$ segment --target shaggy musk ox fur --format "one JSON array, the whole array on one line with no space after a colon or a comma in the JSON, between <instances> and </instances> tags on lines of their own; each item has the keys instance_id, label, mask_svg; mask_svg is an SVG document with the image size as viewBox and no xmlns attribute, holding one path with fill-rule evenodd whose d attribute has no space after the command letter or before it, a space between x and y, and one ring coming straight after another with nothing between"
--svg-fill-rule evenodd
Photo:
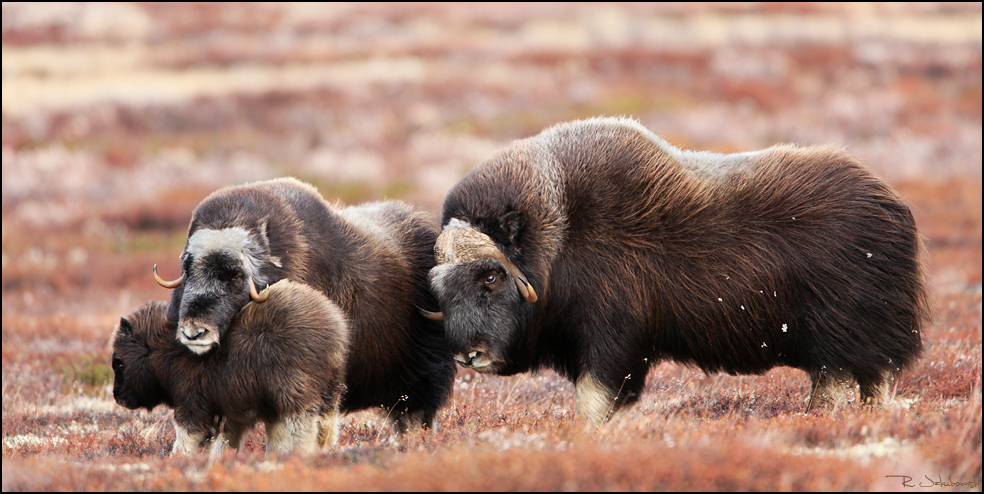
<instances>
[{"instance_id":1,"label":"shaggy musk ox fur","mask_svg":"<svg viewBox=\"0 0 984 494\"><path fill-rule=\"evenodd\" d=\"M447 340L457 361L478 371L506 375L550 366L576 383L578 414L600 422L621 406L638 399L649 367L668 358L709 371L756 375L781 364L805 370L812 379L811 405L835 406L840 381L857 379L865 403L883 403L892 374L911 364L921 353L920 329L928 307L923 273L918 258L922 247L910 212L900 195L858 161L837 148L781 145L760 151L728 155L678 150L631 119L599 118L556 125L534 137L518 141L476 167L449 192L443 206L443 231L435 246L439 265L430 272L431 285L443 311Z\"/></svg>"},{"instance_id":2,"label":"shaggy musk ox fur","mask_svg":"<svg viewBox=\"0 0 984 494\"><path fill-rule=\"evenodd\" d=\"M384 406L399 431L432 424L437 410L449 397L456 367L445 343L442 324L424 318L415 308L437 306L427 284L428 271L434 266L433 247L438 229L424 214L397 200L343 208L327 203L314 187L289 177L223 188L204 199L193 213L185 249L181 254L182 274L175 282L157 281L174 290L170 306L171 319L177 321L176 337L193 351L202 355L220 346L234 316L252 299L261 301L265 294L256 290L284 278L310 285L339 305L349 318L352 335L346 373L348 390L342 401L343 412Z\"/></svg>"},{"instance_id":3,"label":"shaggy musk ox fur","mask_svg":"<svg viewBox=\"0 0 984 494\"><path fill-rule=\"evenodd\" d=\"M347 322L341 310L321 294L305 285L283 280L270 287L267 302L248 304L236 315L219 348L203 356L196 355L174 338L175 326L167 316L168 306L162 302L150 302L120 321L113 338L114 396L118 404L130 409L144 408L151 410L161 403L173 408L176 433L173 453L192 453L222 432L214 447L224 448L227 444L238 449L243 436L260 419L266 424L267 452L285 452L297 449L312 451L337 443L339 404L345 389L344 372L349 334Z\"/></svg>"}]
</instances>

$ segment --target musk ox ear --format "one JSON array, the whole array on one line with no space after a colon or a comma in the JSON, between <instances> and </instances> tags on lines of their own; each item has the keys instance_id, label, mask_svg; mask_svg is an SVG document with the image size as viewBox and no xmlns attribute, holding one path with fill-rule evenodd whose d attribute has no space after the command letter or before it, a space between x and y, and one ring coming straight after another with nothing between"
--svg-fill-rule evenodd
<instances>
[{"instance_id":1,"label":"musk ox ear","mask_svg":"<svg viewBox=\"0 0 984 494\"><path fill-rule=\"evenodd\" d=\"M121 317L119 325L119 334L128 337L133 337L133 327L132 323L125 318Z\"/></svg>"},{"instance_id":2,"label":"musk ox ear","mask_svg":"<svg viewBox=\"0 0 984 494\"><path fill-rule=\"evenodd\" d=\"M279 268L283 267L279 257L272 255L272 250L271 250L269 237L267 232L267 228L269 217L266 217L262 219L257 228L256 235L258 243L263 249L267 255L270 262Z\"/></svg>"},{"instance_id":3,"label":"musk ox ear","mask_svg":"<svg viewBox=\"0 0 984 494\"><path fill-rule=\"evenodd\" d=\"M512 211L502 216L500 227L508 244L512 246L516 245L517 238L521 232L525 227L525 219L523 215L520 211Z\"/></svg>"},{"instance_id":4,"label":"musk ox ear","mask_svg":"<svg viewBox=\"0 0 984 494\"><path fill-rule=\"evenodd\" d=\"M267 233L268 217L264 217L260 222L257 227L256 233L257 239L259 243L265 250L269 252L270 246L269 238Z\"/></svg>"}]
</instances>

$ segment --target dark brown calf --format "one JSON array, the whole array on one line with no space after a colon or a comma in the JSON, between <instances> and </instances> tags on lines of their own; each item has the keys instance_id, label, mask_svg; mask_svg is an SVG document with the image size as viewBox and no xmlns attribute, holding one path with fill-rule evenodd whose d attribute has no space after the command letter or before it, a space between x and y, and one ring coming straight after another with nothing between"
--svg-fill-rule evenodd
<instances>
[{"instance_id":1,"label":"dark brown calf","mask_svg":"<svg viewBox=\"0 0 984 494\"><path fill-rule=\"evenodd\" d=\"M237 314L219 346L205 355L197 355L174 338L174 323L168 317L168 305L162 302L150 302L120 321L113 338L114 396L118 404L130 409L145 408L150 411L160 403L173 408L176 435L172 453L190 453L196 451L209 440L216 439L215 447L239 447L243 436L258 420L266 424L267 452L285 452L297 449L309 452L337 443L340 401L345 391L345 367L349 338L348 322L341 310L321 294L305 285L284 280L270 286L268 299L263 304L249 303Z\"/></svg>"}]
</instances>

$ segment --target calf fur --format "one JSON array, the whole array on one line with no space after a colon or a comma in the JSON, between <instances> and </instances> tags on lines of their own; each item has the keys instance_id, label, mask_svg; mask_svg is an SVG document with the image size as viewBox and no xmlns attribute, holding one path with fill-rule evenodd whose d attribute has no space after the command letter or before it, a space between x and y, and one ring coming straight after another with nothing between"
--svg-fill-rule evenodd
<instances>
[{"instance_id":1,"label":"calf fur","mask_svg":"<svg viewBox=\"0 0 984 494\"><path fill-rule=\"evenodd\" d=\"M340 401L346 389L344 373L349 340L348 324L342 311L323 295L303 284L283 280L270 287L268 299L262 304L248 303L234 318L219 347L203 356L194 353L174 338L175 324L168 316L168 305L162 302L149 302L119 322L113 338L114 397L117 403L129 409L145 408L149 411L161 404L173 408L176 435L172 453L192 453L213 439L219 439L213 447L240 447L243 436L260 420L266 424L267 452L314 451L337 443Z\"/></svg>"}]
</instances>

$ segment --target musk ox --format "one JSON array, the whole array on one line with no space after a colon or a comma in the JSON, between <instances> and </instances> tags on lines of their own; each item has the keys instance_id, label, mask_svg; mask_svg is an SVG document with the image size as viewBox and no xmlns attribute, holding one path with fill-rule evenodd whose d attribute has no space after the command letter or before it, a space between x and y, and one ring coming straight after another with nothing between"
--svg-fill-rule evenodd
<instances>
[{"instance_id":1,"label":"musk ox","mask_svg":"<svg viewBox=\"0 0 984 494\"><path fill-rule=\"evenodd\" d=\"M250 302L234 318L219 347L205 355L197 355L174 338L175 324L168 316L167 303L149 302L119 322L113 337L114 396L117 403L129 409L145 408L151 410L160 404L173 408L176 436L172 453L192 453L214 438L214 447L221 449L227 445L239 449L243 435L261 419L266 425L267 452L286 452L298 449L309 452L337 443L339 407L345 388L344 373L349 337L348 323L341 309L318 292L303 284L283 280L271 286L265 303Z\"/></svg>"},{"instance_id":2,"label":"musk ox","mask_svg":"<svg viewBox=\"0 0 984 494\"><path fill-rule=\"evenodd\" d=\"M918 258L922 247L910 212L899 194L854 158L835 148L782 145L759 151L727 155L679 150L629 118L597 118L556 125L491 156L465 176L446 196L443 207L443 230L435 247L438 265L431 270L430 283L443 311L447 341L458 363L475 371L508 375L546 366L575 382L577 413L599 423L620 407L638 399L649 367L667 358L709 371L756 375L781 364L805 370L813 380L809 408L836 401L838 382L856 378L864 403L883 403L891 374L911 364L921 353L920 327L928 308L924 277Z\"/></svg>"},{"instance_id":3,"label":"musk ox","mask_svg":"<svg viewBox=\"0 0 984 494\"><path fill-rule=\"evenodd\" d=\"M223 188L206 197L193 212L185 248L181 254L182 275L171 283L154 274L160 285L173 289L169 317L177 322L176 338L193 351L202 355L220 346L234 316L252 299L262 301L264 295L256 289L286 278L307 284L338 304L349 318L351 330L350 349L346 372L348 390L340 406L345 413L380 406L390 411L390 417L398 432L433 425L436 411L448 400L456 369L444 338L442 323L425 319L415 307L437 307L426 278L434 264L433 250L438 228L424 214L401 202L390 201L343 208L327 203L314 187L289 177Z\"/></svg>"}]
</instances>

